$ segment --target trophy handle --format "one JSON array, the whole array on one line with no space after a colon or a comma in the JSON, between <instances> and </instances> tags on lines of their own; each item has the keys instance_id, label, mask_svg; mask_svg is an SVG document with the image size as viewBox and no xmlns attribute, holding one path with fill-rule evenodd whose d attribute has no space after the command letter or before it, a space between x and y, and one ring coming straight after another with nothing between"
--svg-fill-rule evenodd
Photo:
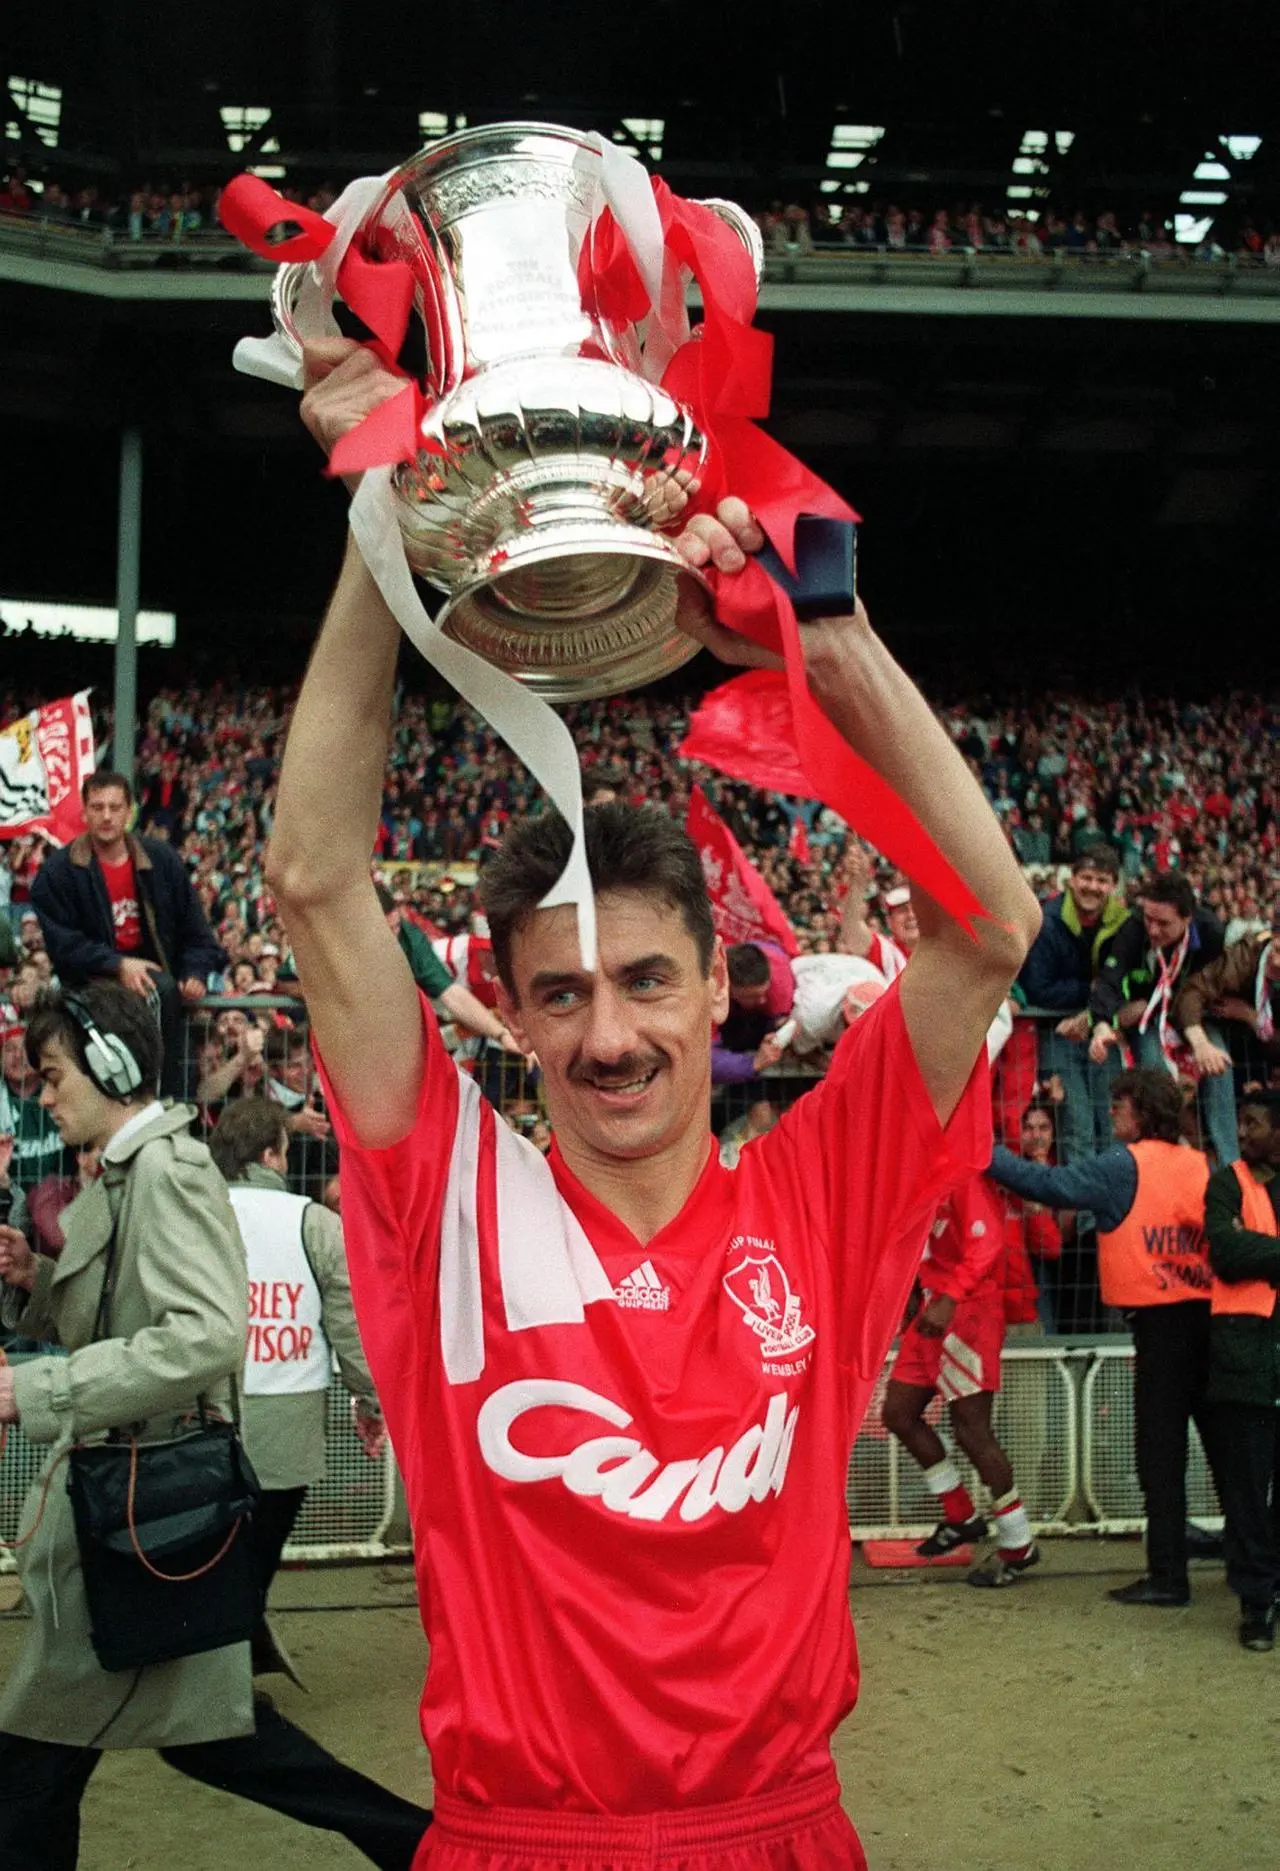
<instances>
[{"instance_id":1,"label":"trophy handle","mask_svg":"<svg viewBox=\"0 0 1280 1871\"><path fill-rule=\"evenodd\" d=\"M729 226L745 246L752 260L757 287L761 284L764 274L765 258L762 234L754 219L737 203L721 198L706 198L699 201L699 205L709 210Z\"/></svg>"},{"instance_id":2,"label":"trophy handle","mask_svg":"<svg viewBox=\"0 0 1280 1871\"><path fill-rule=\"evenodd\" d=\"M297 300L305 277L309 269L310 262L297 262L279 265L272 281L270 304L276 332L294 354L297 362L302 362L304 336L297 322L296 313Z\"/></svg>"}]
</instances>

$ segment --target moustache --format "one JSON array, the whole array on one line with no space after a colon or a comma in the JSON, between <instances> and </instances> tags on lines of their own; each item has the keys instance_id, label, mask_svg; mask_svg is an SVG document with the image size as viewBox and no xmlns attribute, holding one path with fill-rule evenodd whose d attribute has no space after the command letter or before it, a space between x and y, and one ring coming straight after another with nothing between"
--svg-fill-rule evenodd
<instances>
[{"instance_id":1,"label":"moustache","mask_svg":"<svg viewBox=\"0 0 1280 1871\"><path fill-rule=\"evenodd\" d=\"M570 1082L606 1086L627 1084L656 1070L662 1063L661 1058L653 1056L628 1055L620 1061L612 1061L607 1064L590 1060L580 1060L569 1070Z\"/></svg>"}]
</instances>

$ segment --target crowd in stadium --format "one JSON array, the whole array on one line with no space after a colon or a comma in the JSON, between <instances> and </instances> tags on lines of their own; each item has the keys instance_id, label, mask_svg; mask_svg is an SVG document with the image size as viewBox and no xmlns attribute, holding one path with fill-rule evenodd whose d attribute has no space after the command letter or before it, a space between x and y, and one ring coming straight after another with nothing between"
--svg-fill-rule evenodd
<instances>
[{"instance_id":1,"label":"crowd in stadium","mask_svg":"<svg viewBox=\"0 0 1280 1871\"><path fill-rule=\"evenodd\" d=\"M1264 936L1280 893L1280 710L1240 693L1194 703L1134 696L1108 702L1049 693L1030 706L985 696L945 702L940 716L983 789L1038 896L1052 902L1100 846L1111 855L1106 890L1132 907L1151 877L1185 879L1218 953ZM199 969L204 987L229 996L283 996L297 991L288 938L264 877L291 691L223 685L192 693L163 687L150 700L137 749L137 828L175 851L223 958ZM695 783L751 860L791 923L802 956L848 951L852 899L865 900L865 947L899 934L893 866L852 838L840 817L816 803L760 791L683 758L679 751L695 704L637 694L568 708L589 792L658 805L683 823ZM491 1005L476 952L467 968L467 938L483 925L483 866L511 824L542 808L539 790L494 732L468 709L445 698L401 693L374 856L393 914L438 944L464 985ZM298 1184L337 1203L336 1154L302 1035L283 1013L188 1008L184 1090L214 1123L226 1099L259 1089L289 1106ZM1053 1035L1043 1015L1017 1022L1018 1037L997 1067L1000 1135L1017 1145L1025 1103L1044 1097L1059 1161L1106 1140L1106 1122L1072 1057L1083 1049ZM19 941L5 990L15 1031L52 972L32 895L47 846L22 835L0 844L0 897ZM725 1069L718 1110L734 1141L771 1116L780 1089L763 1069L762 1042L792 1009L790 995L736 1042L741 1068ZM1045 1317L1079 1325L1098 1316L1092 1261L1086 1247L1044 1275ZM520 1063L502 1054L494 1014L471 1009L493 1085L526 1129L542 1119ZM1084 1005L1088 981L1058 989L1040 965L1028 964L1016 995L1021 1006L1074 1015ZM801 1034L790 1056L794 1070L812 1074L826 1054ZM28 709L35 697L4 695L6 720ZM1220 1154L1231 1136L1228 1110L1216 1137ZM97 733L109 737L110 712L100 711ZM1238 1028L1235 1058L1243 1066L1245 1031Z\"/></svg>"},{"instance_id":2,"label":"crowd in stadium","mask_svg":"<svg viewBox=\"0 0 1280 1871\"><path fill-rule=\"evenodd\" d=\"M1134 695L1112 701L1052 692L1025 703L985 695L946 701L943 716L1042 895L1057 888L1063 868L1087 845L1103 840L1115 846L1129 882L1149 871L1181 869L1232 940L1264 926L1280 887L1280 710L1242 693L1187 702ZM262 866L291 695L285 690L216 685L199 694L161 689L150 703L138 751L141 826L173 841L191 867L196 891L220 936L233 944L269 923ZM682 818L696 778L760 869L809 947L829 945L839 921L832 893L845 842L844 824L823 809L726 780L678 757L692 705L640 695L573 706L567 714L587 767L619 768L626 796L660 801ZM472 865L499 842L507 822L537 807L537 789L491 730L461 706L409 693L403 698L388 775L377 858L388 873L404 862L444 865L443 878L418 884L418 906L445 930L464 928L473 907L469 883L448 876L448 865ZM36 854L29 839L0 846L0 892L20 914ZM34 698L8 693L1 698L5 720L27 711ZM109 736L109 716L101 714L98 737Z\"/></svg>"},{"instance_id":3,"label":"crowd in stadium","mask_svg":"<svg viewBox=\"0 0 1280 1871\"><path fill-rule=\"evenodd\" d=\"M1115 1273L1117 1245L1140 1198L1110 1139L1166 1151L1195 1180L1207 1152L1224 1168L1236 1157L1236 1100L1277 1096L1280 926L1276 707L1238 693L1199 704L1048 696L1034 709L984 698L946 703L939 714L1044 904L1044 925L988 1038L997 1151L988 1177L972 1177L940 1211L921 1274L922 1292L884 1396L883 1422L918 1462L941 1518L919 1553L937 1559L994 1531L997 1547L969 1577L976 1586L1009 1586L1040 1558L1008 1458L992 1431L991 1410L1005 1335L1095 1330L1131 1305L1173 1320ZM0 933L0 1191L8 1195L1 1239L52 1257L63 1250L61 1216L100 1172L94 1151L68 1153L42 1102L27 1036L50 984L78 989L112 971L153 1003L163 1039L160 1091L193 1101L228 1175L342 1208L341 1162L321 1091L286 931L264 874L291 695L227 685L196 695L163 688L150 700L137 756L139 796L107 768L86 782L83 854L19 837L0 849L9 918ZM569 708L589 802L625 801L685 821L695 783L762 876L796 935L795 955L756 937L729 947L729 1008L712 1045L713 1118L731 1167L831 1061L835 1044L903 969L919 935L908 889L829 809L733 782L680 756L691 705L631 695ZM510 1126L545 1153L553 1141L535 1067L496 1010L484 871L510 826L540 813L539 792L485 722L454 702L400 692L373 859L383 908L459 1062L492 1097ZM1151 1574L1114 1595L1129 1603L1185 1603L1187 1548L1180 1436L1199 1403L1191 1394L1162 1404L1152 1432L1167 1441L1165 1481L1147 1480ZM987 1520L924 1412L936 1392L948 1402L952 1433L993 1498ZM1160 1338L1148 1354L1157 1373L1200 1354ZM1247 1608L1241 1641L1268 1647L1274 1620ZM87 870L97 857L114 918L100 926ZM306 1488L283 1509L273 1566ZM352 1394L373 1409L362 1364ZM7 714L36 698L5 698ZM10 1349L39 1350L19 1334Z\"/></svg>"},{"instance_id":4,"label":"crowd in stadium","mask_svg":"<svg viewBox=\"0 0 1280 1871\"><path fill-rule=\"evenodd\" d=\"M1060 255L1069 259L1144 254L1155 260L1186 259L1189 249L1174 236L1174 212L1147 206L1128 219L1112 206L1085 208L1042 202L1031 211L984 202L921 204L869 197L843 202L827 196L810 205L774 200L757 217L769 253L780 258L830 248L883 253ZM119 241L183 243L219 231L217 185L165 179L120 192L91 185L69 189L51 175L34 188L25 169L16 165L0 185L0 213L47 225L85 228ZM1193 249L1197 259L1219 259L1231 254L1246 265L1280 266L1280 225L1261 212L1212 229ZM278 192L323 214L337 197L329 183L313 188L281 180Z\"/></svg>"}]
</instances>

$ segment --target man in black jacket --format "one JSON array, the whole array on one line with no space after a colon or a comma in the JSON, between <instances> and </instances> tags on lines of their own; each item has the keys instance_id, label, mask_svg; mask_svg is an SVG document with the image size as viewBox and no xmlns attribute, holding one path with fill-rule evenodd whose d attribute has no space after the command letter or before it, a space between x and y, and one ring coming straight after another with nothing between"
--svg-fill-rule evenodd
<instances>
[{"instance_id":1,"label":"man in black jacket","mask_svg":"<svg viewBox=\"0 0 1280 1871\"><path fill-rule=\"evenodd\" d=\"M226 957L211 930L182 861L165 841L128 834L126 828L132 804L131 784L123 774L103 770L88 777L81 791L88 831L45 859L31 886L31 899L41 924L51 961L63 986L74 989L93 979L110 978L157 1003L164 1048L161 1090L167 1096L182 1095L182 1006L198 1004L206 992L208 975L225 967Z\"/></svg>"},{"instance_id":2,"label":"man in black jacket","mask_svg":"<svg viewBox=\"0 0 1280 1871\"><path fill-rule=\"evenodd\" d=\"M1042 905L1043 923L1017 981L1030 1007L1049 1010L1060 1016L1055 1026L1041 1028L1040 1069L1042 1078L1059 1077L1066 1096L1057 1138L1059 1162L1072 1163L1110 1146L1110 1082L1122 1064L1115 1053L1098 1065L1090 1059L1088 1005L1094 978L1130 913L1122 897L1116 894L1121 866L1114 850L1102 842L1082 848L1072 865L1066 891Z\"/></svg>"},{"instance_id":3,"label":"man in black jacket","mask_svg":"<svg viewBox=\"0 0 1280 1871\"><path fill-rule=\"evenodd\" d=\"M1205 1204L1209 1256L1215 1279L1211 1298L1210 1359L1207 1394L1218 1426L1218 1479L1224 1508L1227 1581L1241 1604L1240 1642L1249 1650L1273 1649L1277 1594L1280 1590L1280 1313L1276 1290L1280 1283L1280 1093L1245 1093L1239 1110L1240 1161L1220 1168L1208 1181Z\"/></svg>"},{"instance_id":4,"label":"man in black jacket","mask_svg":"<svg viewBox=\"0 0 1280 1871\"><path fill-rule=\"evenodd\" d=\"M1132 917L1117 933L1096 977L1089 997L1090 1059L1100 1065L1125 1030L1141 1067L1165 1068L1176 1076L1196 1077L1203 1139L1221 1164L1229 1163L1236 1154L1236 1129L1231 1060L1217 1028L1209 1027L1191 1043L1173 1021L1174 1002L1184 981L1224 953L1224 929L1215 916L1198 905L1190 881L1178 872L1151 875L1141 888L1141 917Z\"/></svg>"}]
</instances>

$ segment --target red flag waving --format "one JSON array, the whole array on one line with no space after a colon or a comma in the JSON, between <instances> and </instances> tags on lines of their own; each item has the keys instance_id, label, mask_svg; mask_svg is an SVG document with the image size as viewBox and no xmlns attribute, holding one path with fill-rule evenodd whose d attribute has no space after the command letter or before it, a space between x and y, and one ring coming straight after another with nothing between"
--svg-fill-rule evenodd
<instances>
[{"instance_id":1,"label":"red flag waving","mask_svg":"<svg viewBox=\"0 0 1280 1871\"><path fill-rule=\"evenodd\" d=\"M692 789L686 829L698 849L711 900L716 931L729 944L751 941L771 941L779 944L790 957L798 953L798 941L780 905L757 870L752 865L731 832L711 808L699 786Z\"/></svg>"},{"instance_id":2,"label":"red flag waving","mask_svg":"<svg viewBox=\"0 0 1280 1871\"><path fill-rule=\"evenodd\" d=\"M82 782L94 769L95 757L92 723L88 701L89 689L41 706L0 730L0 840L36 832L54 845L64 846L85 829L80 795Z\"/></svg>"}]
</instances>

